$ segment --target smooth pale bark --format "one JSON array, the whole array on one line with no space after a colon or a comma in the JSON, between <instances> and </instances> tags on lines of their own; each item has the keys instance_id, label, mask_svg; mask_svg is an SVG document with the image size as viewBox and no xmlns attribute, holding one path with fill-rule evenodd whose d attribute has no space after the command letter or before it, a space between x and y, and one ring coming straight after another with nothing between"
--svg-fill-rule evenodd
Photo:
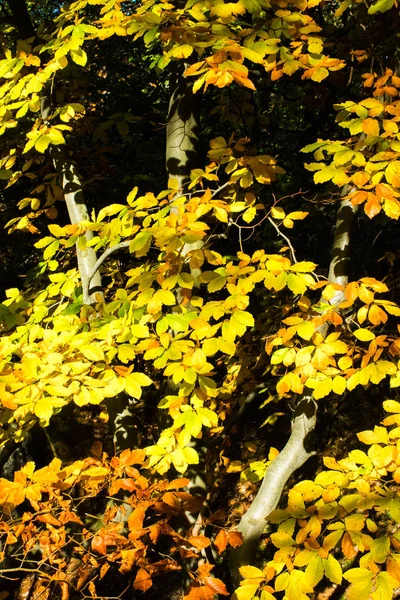
<instances>
[{"instance_id":1,"label":"smooth pale bark","mask_svg":"<svg viewBox=\"0 0 400 600\"><path fill-rule=\"evenodd\" d=\"M67 207L70 220L72 224L77 224L83 221L90 221L87 207L85 203L81 182L75 165L69 156L68 152L64 146L51 146L51 154L55 168L59 176ZM84 235L86 241L86 248L81 248L78 241L76 245L77 262L81 278L83 293L83 300L84 304L93 304L97 301L101 300L103 296L100 273L95 267L97 260L96 252L87 244L92 238L94 234L90 231L86 231Z\"/></svg>"},{"instance_id":2,"label":"smooth pale bark","mask_svg":"<svg viewBox=\"0 0 400 600\"><path fill-rule=\"evenodd\" d=\"M292 425L291 435L285 446L278 456L271 462L266 471L260 488L250 507L243 516L237 530L243 534L243 545L231 551L230 557L231 565L231 577L236 588L239 584L241 578L239 570L241 566L256 563L258 544L267 522L268 515L277 507L284 487L294 471L301 467L314 453L312 449L312 433L316 424L317 405L312 396L312 390L306 389L296 409ZM343 285L347 284L350 259L350 242L356 209L348 199L342 199L337 212L332 250L332 255L329 271L329 282ZM338 292L330 302L331 306L336 306L343 301L343 292ZM319 330L325 337L328 327L324 324Z\"/></svg>"},{"instance_id":3,"label":"smooth pale bark","mask_svg":"<svg viewBox=\"0 0 400 600\"><path fill-rule=\"evenodd\" d=\"M181 72L186 66L178 63L172 66L169 82L171 94L170 98L166 132L166 170L170 181L174 183L174 187L183 193L189 180L191 170L197 166L198 154L197 148L198 142L199 116L199 100L192 92L191 86Z\"/></svg>"},{"instance_id":4,"label":"smooth pale bark","mask_svg":"<svg viewBox=\"0 0 400 600\"><path fill-rule=\"evenodd\" d=\"M255 564L258 543L266 524L266 518L276 507L280 499L285 484L294 471L303 465L313 453L310 437L315 427L316 419L316 403L310 398L303 398L296 410L290 437L284 448L267 469L260 488L250 507L243 516L237 530L243 534L243 544L231 552L231 568L232 576L235 586L239 583L240 577L238 570L242 565Z\"/></svg>"},{"instance_id":5,"label":"smooth pale bark","mask_svg":"<svg viewBox=\"0 0 400 600\"><path fill-rule=\"evenodd\" d=\"M187 193L187 186L190 181L190 172L198 165L198 141L199 119L199 98L192 91L191 86L183 75L186 65L177 63L172 66L169 82L171 92L166 131L166 169L170 186L178 190L175 199ZM201 248L205 242L201 240L185 244L181 252L181 257L185 256L191 251ZM194 277L200 273L196 270L191 272ZM170 212L178 213L177 209L173 207Z\"/></svg>"},{"instance_id":6,"label":"smooth pale bark","mask_svg":"<svg viewBox=\"0 0 400 600\"><path fill-rule=\"evenodd\" d=\"M64 194L70 220L73 225L83 221L89 221L89 216L83 193L81 181L76 167L65 146L50 145L50 152L54 165L59 177ZM102 298L101 278L99 272L94 272L94 267L97 261L97 257L93 248L87 247L83 250L78 243L76 249L78 267L81 278L83 293L83 303L88 304L94 304L97 300ZM9 5L12 15L12 19L22 39L35 37L36 33L31 21L25 0L9 0ZM52 112L50 92L48 86L42 91L41 106L41 117L45 123ZM84 235L87 243L94 237L91 231L87 231Z\"/></svg>"}]
</instances>

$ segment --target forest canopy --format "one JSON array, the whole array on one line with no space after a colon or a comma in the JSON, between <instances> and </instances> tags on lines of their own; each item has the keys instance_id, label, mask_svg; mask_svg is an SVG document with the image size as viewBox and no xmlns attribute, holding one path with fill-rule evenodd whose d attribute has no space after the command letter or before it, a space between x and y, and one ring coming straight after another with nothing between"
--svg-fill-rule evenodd
<instances>
[{"instance_id":1,"label":"forest canopy","mask_svg":"<svg viewBox=\"0 0 400 600\"><path fill-rule=\"evenodd\" d=\"M400 18L398 0L141 0L97 0L59 1L0 0L0 289L0 600L159 599L211 600L224 595L236 600L388 600L400 594L400 323L398 222L400 215Z\"/></svg>"}]
</instances>

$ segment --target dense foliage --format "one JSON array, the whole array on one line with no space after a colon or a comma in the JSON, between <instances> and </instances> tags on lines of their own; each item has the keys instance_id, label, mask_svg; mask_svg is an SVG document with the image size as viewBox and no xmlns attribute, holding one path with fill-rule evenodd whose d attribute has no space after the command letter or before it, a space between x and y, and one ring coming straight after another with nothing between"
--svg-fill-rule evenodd
<instances>
[{"instance_id":1,"label":"dense foliage","mask_svg":"<svg viewBox=\"0 0 400 600\"><path fill-rule=\"evenodd\" d=\"M399 8L396 0L241 0L157 1L79 0L73 3L12 0L1 2L0 139L1 218L5 231L1 245L4 298L0 308L0 560L0 599L47 599L160 597L206 600L234 593L235 600L295 600L344 594L351 600L390 600L400 588L400 401L400 340L397 267L399 256L396 228L400 213L400 137Z\"/></svg>"}]
</instances>

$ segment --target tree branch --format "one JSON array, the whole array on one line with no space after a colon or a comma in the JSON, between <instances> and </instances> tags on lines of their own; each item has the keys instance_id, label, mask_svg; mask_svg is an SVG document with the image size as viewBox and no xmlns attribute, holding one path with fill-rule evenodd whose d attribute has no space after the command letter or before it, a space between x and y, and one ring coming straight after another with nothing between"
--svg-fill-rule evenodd
<instances>
[{"instance_id":1,"label":"tree branch","mask_svg":"<svg viewBox=\"0 0 400 600\"><path fill-rule=\"evenodd\" d=\"M121 242L107 249L97 260L92 269L89 273L86 279L85 286L84 294L89 295L89 289L92 278L94 277L101 265L110 255L122 249L130 247L131 240Z\"/></svg>"}]
</instances>

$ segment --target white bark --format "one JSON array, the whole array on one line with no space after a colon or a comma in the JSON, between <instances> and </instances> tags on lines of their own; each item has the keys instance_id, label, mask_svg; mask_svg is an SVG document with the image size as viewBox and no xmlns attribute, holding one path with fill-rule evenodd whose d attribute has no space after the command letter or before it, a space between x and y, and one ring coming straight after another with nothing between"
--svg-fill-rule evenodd
<instances>
[{"instance_id":1,"label":"white bark","mask_svg":"<svg viewBox=\"0 0 400 600\"><path fill-rule=\"evenodd\" d=\"M239 568L247 564L255 564L259 540L267 522L267 517L278 505L283 489L291 475L299 468L314 454L310 444L310 438L316 424L317 405L312 396L312 390L307 389L304 393L295 413L290 437L280 454L271 462L266 471L260 488L250 507L243 516L237 529L243 534L243 545L231 551L231 573L233 582L236 588L240 581ZM348 274L350 258L350 245L351 235L356 209L349 200L343 199L339 206L336 219L331 261L328 278L331 283L346 285L348 281ZM339 291L329 303L335 307L342 302L344 296L343 291ZM328 327L324 326L319 330L325 337ZM349 190L344 190L344 196Z\"/></svg>"},{"instance_id":2,"label":"white bark","mask_svg":"<svg viewBox=\"0 0 400 600\"><path fill-rule=\"evenodd\" d=\"M52 146L51 153L56 170L59 175L64 194L70 220L72 224L77 224L83 221L90 221L87 207L85 203L80 179L76 167L70 158L66 149L61 146ZM98 269L94 270L97 262L97 255L93 248L88 246L82 250L77 242L76 249L77 261L82 283L83 295L83 300L84 304L94 304L98 299L103 297L100 274ZM92 239L93 235L92 231L87 231L84 235L87 244Z\"/></svg>"}]
</instances>

